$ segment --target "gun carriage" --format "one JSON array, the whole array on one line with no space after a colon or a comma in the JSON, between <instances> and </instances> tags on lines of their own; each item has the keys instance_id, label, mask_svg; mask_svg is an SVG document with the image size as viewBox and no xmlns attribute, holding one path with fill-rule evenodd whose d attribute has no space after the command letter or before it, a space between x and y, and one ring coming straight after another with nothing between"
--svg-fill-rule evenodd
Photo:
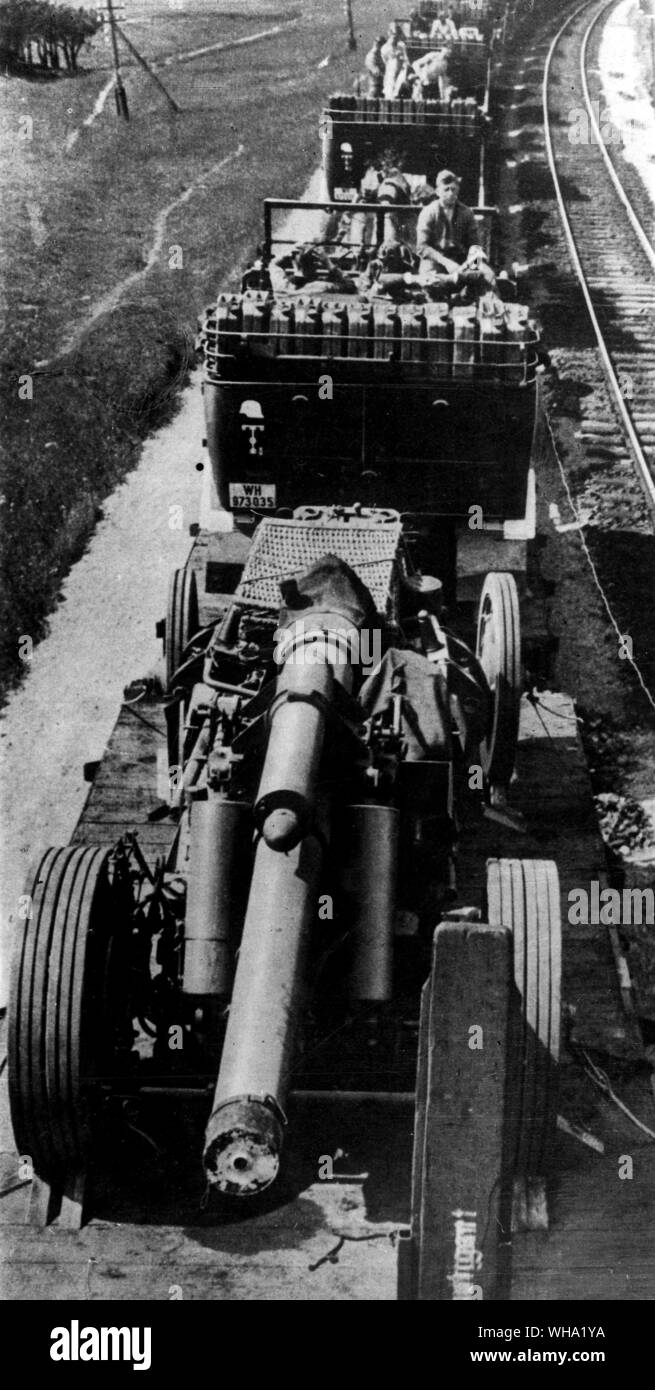
<instances>
[{"instance_id":1,"label":"gun carriage","mask_svg":"<svg viewBox=\"0 0 655 1390\"><path fill-rule=\"evenodd\" d=\"M102 1165L117 1104L200 1103L206 1120L203 1163L208 1188L235 1199L257 1198L277 1177L293 1095L406 1094L418 1079L411 1237L402 1243L400 1298L503 1297L499 1240L509 1240L512 1181L545 1173L554 1120L555 1071L559 1044L559 893L555 866L547 861L495 860L488 863L485 902L471 906L456 879L458 818L474 766L491 786L507 786L514 760L521 680L516 590L507 574L490 574L482 589L475 654L440 616L439 585L414 570L406 526L393 509L307 507L259 521L245 553L235 589L222 597L223 617L191 633L167 696L169 790L162 812L177 822L167 857L150 866L130 835L113 844L47 850L28 885L32 909L17 942L9 1030L10 1097L17 1144L48 1188L78 1199L87 1171ZM485 1270L452 1268L451 1248L464 1218ZM472 1068L469 1020L483 1032L493 1074L487 1087ZM468 983L465 1017L448 1015L454 972ZM192 570L184 612L194 628ZM169 1051L171 1030L184 1037L182 1049ZM201 1178L200 1151L187 1157Z\"/></svg>"}]
</instances>

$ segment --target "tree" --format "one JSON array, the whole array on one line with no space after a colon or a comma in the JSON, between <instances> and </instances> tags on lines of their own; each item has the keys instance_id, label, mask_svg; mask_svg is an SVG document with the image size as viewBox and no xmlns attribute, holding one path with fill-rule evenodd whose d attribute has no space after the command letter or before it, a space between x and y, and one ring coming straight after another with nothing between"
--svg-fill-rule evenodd
<instances>
[{"instance_id":1,"label":"tree","mask_svg":"<svg viewBox=\"0 0 655 1390\"><path fill-rule=\"evenodd\" d=\"M9 71L32 70L36 67L56 71L60 70L62 55L68 72L76 72L78 56L83 45L99 28L100 20L97 14L84 9L52 4L49 0L0 0L0 62ZM35 63L34 50L38 56Z\"/></svg>"}]
</instances>

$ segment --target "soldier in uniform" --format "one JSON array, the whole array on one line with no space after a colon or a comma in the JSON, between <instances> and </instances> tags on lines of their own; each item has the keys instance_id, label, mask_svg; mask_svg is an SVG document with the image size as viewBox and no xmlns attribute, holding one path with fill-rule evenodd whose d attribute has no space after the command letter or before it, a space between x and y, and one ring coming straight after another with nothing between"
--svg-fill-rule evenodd
<instances>
[{"instance_id":1,"label":"soldier in uniform","mask_svg":"<svg viewBox=\"0 0 655 1390\"><path fill-rule=\"evenodd\" d=\"M453 276L457 285L475 284L495 288L496 278L480 245L478 227L471 209L459 201L460 179L451 170L441 170L437 177L435 198L424 207L418 219L416 248L421 264L421 273L427 286L433 276Z\"/></svg>"}]
</instances>

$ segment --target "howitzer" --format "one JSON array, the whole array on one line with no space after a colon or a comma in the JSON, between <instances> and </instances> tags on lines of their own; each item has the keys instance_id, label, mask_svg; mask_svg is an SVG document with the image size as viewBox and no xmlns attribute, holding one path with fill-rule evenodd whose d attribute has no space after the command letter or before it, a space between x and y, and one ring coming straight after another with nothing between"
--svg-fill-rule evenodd
<instances>
[{"instance_id":1,"label":"howitzer","mask_svg":"<svg viewBox=\"0 0 655 1390\"><path fill-rule=\"evenodd\" d=\"M469 792L471 760L483 771L487 797L507 792L516 746L521 679L516 588L510 575L491 574L482 589L476 651L445 623L439 582L417 572L399 513L355 507L301 508L292 518L266 517L253 532L236 586L215 619L191 632L170 679L165 708L171 781L154 819L171 822L172 843L165 860L151 868L132 836L111 847L48 850L30 882L33 911L17 942L10 1015L10 1096L19 1151L32 1154L40 1179L64 1193L79 1190L82 1175L95 1164L113 1103L171 1094L206 1105L203 1167L209 1188L246 1198L270 1186L279 1170L290 1093L411 1091L416 1075L418 1005L423 990L416 1139L420 1174L426 1134L452 1133L429 1095L458 1095L458 1082L444 1090L421 1057L436 1058L433 1034L444 1006L435 993L436 963L456 944L467 980L479 950L503 980L500 996L485 987L471 997L493 1040L488 1056L513 1067L511 1085L496 1075L494 1105L518 1094L519 1112L489 1131L503 1164L509 1147L523 1172L542 1169L553 1122L551 1065L558 1039L558 929L555 866L510 860L491 865L483 927L479 911L455 923L457 807ZM413 1245L423 1250L431 1228L432 1198L415 1182ZM416 1297L451 1297L443 1269L437 1295L413 1267L403 1278ZM192 571L174 592L186 598L174 638L197 612ZM466 1211L484 1199L464 1186L441 1199ZM514 931L516 987L524 1012L512 1023L510 959ZM466 1125L477 1123L477 1106L468 1106ZM183 1037L183 1046L171 1052L170 1033ZM467 1129L460 1143L478 1143Z\"/></svg>"},{"instance_id":2,"label":"howitzer","mask_svg":"<svg viewBox=\"0 0 655 1390\"><path fill-rule=\"evenodd\" d=\"M195 849L194 822L198 809L243 793L261 759L261 770L252 802L253 862L214 1100L205 1138L204 1167L209 1182L234 1195L249 1195L267 1186L277 1174L298 1027L308 998L317 991L310 958L320 937L316 907L322 886L329 887L346 940L341 962L341 989L346 1005L384 1006L393 998L394 920L401 844L411 883L432 825L438 825L444 842L433 858L443 879L437 890L447 896L450 887L447 860L452 847L452 724L457 712L462 748L482 743L489 721L490 694L481 666L440 627L437 615L424 608L427 593L438 607L439 587L410 576L399 520L393 513L362 514L361 509L286 522L262 522L237 594L240 609L237 632L252 625L260 574L272 573L276 548L285 547L288 567L313 548L318 561L279 584L283 605L273 637L273 680L262 676L255 700L231 715L241 730L228 745L223 725L207 757L206 802L191 801L189 883L194 883L209 859L205 846ZM203 667L206 685L219 687L235 652L220 640L211 645ZM208 939L223 927L208 896L204 923L187 916L185 932ZM399 647L397 627L402 607L415 633L413 645ZM379 608L361 578L368 558L377 577ZM356 536L360 574L341 557ZM225 858L220 819L212 851L218 863ZM261 659L268 642L260 630L258 650ZM270 582L264 580L262 598L272 600ZM344 845L343 826L348 825L350 845ZM408 826L401 837L401 807ZM217 692L217 708L225 707L225 699Z\"/></svg>"}]
</instances>

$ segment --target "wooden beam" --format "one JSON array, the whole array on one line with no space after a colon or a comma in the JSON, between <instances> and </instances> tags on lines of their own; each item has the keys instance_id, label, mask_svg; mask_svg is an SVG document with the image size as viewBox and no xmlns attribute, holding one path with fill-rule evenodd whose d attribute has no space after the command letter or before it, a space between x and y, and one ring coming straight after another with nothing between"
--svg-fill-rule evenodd
<instances>
[{"instance_id":1,"label":"wooden beam","mask_svg":"<svg viewBox=\"0 0 655 1390\"><path fill-rule=\"evenodd\" d=\"M419 1075L413 1180L411 1252L404 1251L400 1297L407 1298L407 1279L414 1275L414 1299L446 1301L503 1300L508 1296L512 1188L505 1133L508 1026L512 976L512 933L506 928L466 922L440 924L434 936L432 971L424 992L419 1043Z\"/></svg>"}]
</instances>

